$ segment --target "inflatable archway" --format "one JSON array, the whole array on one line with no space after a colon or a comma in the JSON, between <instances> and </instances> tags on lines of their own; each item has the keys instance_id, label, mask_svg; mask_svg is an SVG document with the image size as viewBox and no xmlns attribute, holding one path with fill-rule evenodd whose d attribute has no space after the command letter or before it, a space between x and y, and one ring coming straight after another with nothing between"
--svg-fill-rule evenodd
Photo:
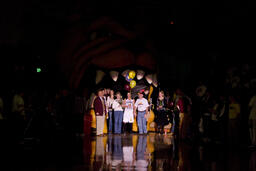
<instances>
[{"instance_id":1,"label":"inflatable archway","mask_svg":"<svg viewBox=\"0 0 256 171\"><path fill-rule=\"evenodd\" d=\"M84 87L89 88L106 85L103 81L111 82L111 87L115 87L117 89L123 88L122 84L126 81L122 74L126 69L132 69L139 75L133 79L137 81L135 86L132 90L132 94L136 95L139 90L151 85L153 92L153 87L157 87L156 68L155 50L151 41L146 39L140 31L128 29L121 24L109 17L102 17L90 23L84 23L79 26L75 26L70 28L64 33L57 56L57 62L61 71L66 79L71 89L76 89L80 87ZM93 110L91 110L92 122L92 128L96 128L95 121L95 115ZM152 111L149 120L151 121L153 117ZM104 131L106 134L106 125Z\"/></svg>"}]
</instances>

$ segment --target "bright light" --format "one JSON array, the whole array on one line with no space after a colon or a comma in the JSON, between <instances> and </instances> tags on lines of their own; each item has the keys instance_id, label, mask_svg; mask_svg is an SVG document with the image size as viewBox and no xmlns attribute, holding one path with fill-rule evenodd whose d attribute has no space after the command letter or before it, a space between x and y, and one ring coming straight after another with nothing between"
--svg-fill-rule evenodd
<instances>
[{"instance_id":1,"label":"bright light","mask_svg":"<svg viewBox=\"0 0 256 171\"><path fill-rule=\"evenodd\" d=\"M116 82L118 78L119 73L116 71L110 71L111 78Z\"/></svg>"},{"instance_id":2,"label":"bright light","mask_svg":"<svg viewBox=\"0 0 256 171\"><path fill-rule=\"evenodd\" d=\"M153 81L153 75L151 74L147 74L149 75L145 75L147 76L145 77L148 83L151 84Z\"/></svg>"},{"instance_id":3,"label":"bright light","mask_svg":"<svg viewBox=\"0 0 256 171\"><path fill-rule=\"evenodd\" d=\"M41 72L41 68L38 68L36 69L38 74L39 73Z\"/></svg>"},{"instance_id":4,"label":"bright light","mask_svg":"<svg viewBox=\"0 0 256 171\"><path fill-rule=\"evenodd\" d=\"M144 77L145 73L145 72L141 70L137 70L137 79L140 80Z\"/></svg>"}]
</instances>

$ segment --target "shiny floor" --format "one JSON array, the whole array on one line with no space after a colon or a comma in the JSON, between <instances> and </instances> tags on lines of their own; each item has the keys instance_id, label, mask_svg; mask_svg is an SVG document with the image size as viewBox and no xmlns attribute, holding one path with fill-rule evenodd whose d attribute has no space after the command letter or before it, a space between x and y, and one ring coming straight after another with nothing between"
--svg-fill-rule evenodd
<instances>
[{"instance_id":1,"label":"shiny floor","mask_svg":"<svg viewBox=\"0 0 256 171\"><path fill-rule=\"evenodd\" d=\"M28 170L44 171L67 170L81 171L94 170L151 170L186 171L228 171L252 171L256 170L256 151L250 150L246 148L235 147L229 148L227 146L210 144L201 145L189 142L181 142L169 135L161 135L154 133L149 133L148 135L128 134L117 135L111 134L102 137L96 136L75 137L68 139L71 137L61 136L54 138L50 143L49 141L37 143L37 140L28 140L17 147L5 150L6 157L2 160L3 164L9 165L7 170Z\"/></svg>"}]
</instances>

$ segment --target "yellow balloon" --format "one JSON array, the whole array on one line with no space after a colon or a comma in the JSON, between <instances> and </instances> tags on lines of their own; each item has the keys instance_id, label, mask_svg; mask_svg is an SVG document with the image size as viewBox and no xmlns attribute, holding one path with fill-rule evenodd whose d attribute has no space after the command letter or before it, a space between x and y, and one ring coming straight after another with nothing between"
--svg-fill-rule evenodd
<instances>
[{"instance_id":1,"label":"yellow balloon","mask_svg":"<svg viewBox=\"0 0 256 171\"><path fill-rule=\"evenodd\" d=\"M132 80L130 83L130 87L133 88L136 86L136 81Z\"/></svg>"},{"instance_id":2,"label":"yellow balloon","mask_svg":"<svg viewBox=\"0 0 256 171\"><path fill-rule=\"evenodd\" d=\"M130 79L134 79L135 75L136 75L135 70L134 72L133 70L129 72L129 77Z\"/></svg>"}]
</instances>

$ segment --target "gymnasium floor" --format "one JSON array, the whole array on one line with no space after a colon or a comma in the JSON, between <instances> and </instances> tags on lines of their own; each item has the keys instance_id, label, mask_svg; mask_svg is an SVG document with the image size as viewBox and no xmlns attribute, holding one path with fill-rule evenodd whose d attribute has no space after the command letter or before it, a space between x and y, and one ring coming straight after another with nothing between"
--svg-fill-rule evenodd
<instances>
[{"instance_id":1,"label":"gymnasium floor","mask_svg":"<svg viewBox=\"0 0 256 171\"><path fill-rule=\"evenodd\" d=\"M5 148L1 166L7 170L27 170L44 171L67 170L81 171L94 170L141 170L196 171L204 170L205 171L224 171L229 170L235 171L239 170L243 171L256 170L256 151L250 150L246 148L235 147L229 148L227 146L210 144L197 144L189 142L184 142L180 143L170 135L161 135L154 133L150 133L146 135L130 134L123 134L119 135L111 134L101 137L97 136L69 137L63 134L53 138L51 141L39 142L36 140L27 140L22 144L11 148L11 145Z\"/></svg>"}]
</instances>

